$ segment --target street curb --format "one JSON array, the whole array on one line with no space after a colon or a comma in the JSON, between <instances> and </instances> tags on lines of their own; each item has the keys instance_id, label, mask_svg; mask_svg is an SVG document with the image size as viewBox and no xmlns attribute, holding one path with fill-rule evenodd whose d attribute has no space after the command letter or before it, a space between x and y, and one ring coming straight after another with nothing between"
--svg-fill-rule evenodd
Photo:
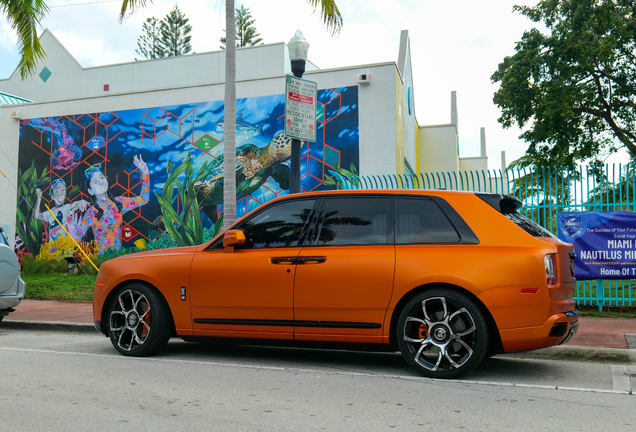
<instances>
[{"instance_id":1,"label":"street curb","mask_svg":"<svg viewBox=\"0 0 636 432\"><path fill-rule=\"evenodd\" d=\"M497 355L497 357L510 358L578 361L585 362L600 362L622 364L636 364L636 349L598 348L567 346L555 346L537 350L517 352ZM93 334L100 334L93 325L82 323L6 320L5 318L0 324L0 329L51 331L72 333Z\"/></svg>"},{"instance_id":2,"label":"street curb","mask_svg":"<svg viewBox=\"0 0 636 432\"><path fill-rule=\"evenodd\" d=\"M96 333L101 334L95 329L94 325L81 323L54 322L44 321L30 321L8 320L4 319L0 324L0 329L31 330L65 332L78 333Z\"/></svg>"},{"instance_id":3,"label":"street curb","mask_svg":"<svg viewBox=\"0 0 636 432\"><path fill-rule=\"evenodd\" d=\"M636 364L636 349L602 348L579 347L571 346L555 346L538 350L504 354L501 356L506 357L534 359L565 360L587 362L597 362L627 364Z\"/></svg>"}]
</instances>

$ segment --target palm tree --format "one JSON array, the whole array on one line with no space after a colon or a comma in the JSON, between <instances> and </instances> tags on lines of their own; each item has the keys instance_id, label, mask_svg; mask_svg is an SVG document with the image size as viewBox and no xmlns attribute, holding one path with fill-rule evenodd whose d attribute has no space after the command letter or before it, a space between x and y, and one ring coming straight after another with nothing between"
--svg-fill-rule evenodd
<instances>
[{"instance_id":1,"label":"palm tree","mask_svg":"<svg viewBox=\"0 0 636 432\"><path fill-rule=\"evenodd\" d=\"M25 78L34 72L37 62L45 57L45 53L41 45L37 35L37 29L40 22L46 15L49 11L49 9L43 0L0 0L0 9L2 9L3 14L11 26L17 33L20 56L20 61L18 65L20 72L21 78Z\"/></svg>"},{"instance_id":2,"label":"palm tree","mask_svg":"<svg viewBox=\"0 0 636 432\"><path fill-rule=\"evenodd\" d=\"M223 224L226 229L235 222L236 218L236 73L235 52L236 48L235 15L234 0L226 0L226 53L224 119L224 205ZM308 4L316 10L320 6L321 18L327 29L334 36L338 34L343 24L342 17L336 4L335 0L307 0ZM137 8L146 7L146 0L123 0L119 20L122 21L127 13L133 14ZM14 0L0 0L1 1L16 1Z\"/></svg>"},{"instance_id":3,"label":"palm tree","mask_svg":"<svg viewBox=\"0 0 636 432\"><path fill-rule=\"evenodd\" d=\"M236 56L235 29L235 13L234 0L226 0L226 38L227 42L226 57L225 84L224 117L224 155L223 220L224 228L228 227L234 223L236 219L236 65L235 60Z\"/></svg>"}]
</instances>

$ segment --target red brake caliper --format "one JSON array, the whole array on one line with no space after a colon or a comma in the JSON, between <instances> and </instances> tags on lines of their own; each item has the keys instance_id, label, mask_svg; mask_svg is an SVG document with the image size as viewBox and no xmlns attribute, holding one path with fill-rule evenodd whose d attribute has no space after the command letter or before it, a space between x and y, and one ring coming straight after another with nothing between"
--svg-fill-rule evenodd
<instances>
[{"instance_id":1,"label":"red brake caliper","mask_svg":"<svg viewBox=\"0 0 636 432\"><path fill-rule=\"evenodd\" d=\"M424 324L420 324L419 328L418 329L418 337L421 339L423 339L427 337L428 331L428 327Z\"/></svg>"}]
</instances>

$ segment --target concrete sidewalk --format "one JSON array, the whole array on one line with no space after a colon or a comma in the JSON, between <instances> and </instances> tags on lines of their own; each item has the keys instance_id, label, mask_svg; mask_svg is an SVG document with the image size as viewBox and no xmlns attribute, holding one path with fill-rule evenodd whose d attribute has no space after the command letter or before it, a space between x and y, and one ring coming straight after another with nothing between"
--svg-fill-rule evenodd
<instances>
[{"instance_id":1,"label":"concrete sidewalk","mask_svg":"<svg viewBox=\"0 0 636 432\"><path fill-rule=\"evenodd\" d=\"M551 358L614 362L621 363L636 363L636 319L628 318L609 318L581 317L579 329L577 333L566 345L511 355L538 358ZM57 331L96 332L93 323L92 302L66 302L31 300L24 300L13 313L6 317L0 326L7 328L44 329Z\"/></svg>"}]
</instances>

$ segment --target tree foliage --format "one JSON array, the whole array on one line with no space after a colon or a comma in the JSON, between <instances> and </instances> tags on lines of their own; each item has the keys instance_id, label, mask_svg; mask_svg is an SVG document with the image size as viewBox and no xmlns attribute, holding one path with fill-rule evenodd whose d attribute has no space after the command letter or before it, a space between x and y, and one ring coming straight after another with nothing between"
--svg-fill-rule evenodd
<instances>
[{"instance_id":1,"label":"tree foliage","mask_svg":"<svg viewBox=\"0 0 636 432\"><path fill-rule=\"evenodd\" d=\"M142 33L137 42L138 46L137 53L147 59L153 59L183 55L188 54L191 50L191 37L189 34L193 28L188 23L189 19L181 12L177 5L160 21L155 17L148 18L142 27Z\"/></svg>"},{"instance_id":2,"label":"tree foliage","mask_svg":"<svg viewBox=\"0 0 636 432\"><path fill-rule=\"evenodd\" d=\"M255 20L252 18L250 9L242 5L240 7L235 9L236 47L238 48L248 46L253 46L261 42L260 34L254 26ZM226 37L221 37L220 40L221 44L220 48L224 50L226 45Z\"/></svg>"},{"instance_id":3,"label":"tree foliage","mask_svg":"<svg viewBox=\"0 0 636 432\"><path fill-rule=\"evenodd\" d=\"M20 60L18 66L22 80L35 71L38 61L45 57L45 53L41 45L37 34L37 30L41 20L45 17L49 10L44 0L0 0L0 10L13 30L17 33L17 42L20 54Z\"/></svg>"},{"instance_id":4,"label":"tree foliage","mask_svg":"<svg viewBox=\"0 0 636 432\"><path fill-rule=\"evenodd\" d=\"M494 95L493 101L503 111L499 121L506 128L513 126L527 127L520 137L529 143L525 159L536 164L569 165L577 161L597 162L622 147L627 148L632 155L636 154L636 107L634 99L636 92L636 58L635 54L636 16L636 2L631 0L542 0L534 7L515 5L514 9L537 23L541 22L547 31L543 32L536 28L526 31L516 46L516 54L505 58L491 78L492 82L500 84L500 88Z\"/></svg>"},{"instance_id":5,"label":"tree foliage","mask_svg":"<svg viewBox=\"0 0 636 432\"><path fill-rule=\"evenodd\" d=\"M164 51L160 43L161 39L160 26L160 22L154 17L149 17L144 23L142 27L142 34L138 39L137 43L138 47L135 51L146 59L156 59L165 57Z\"/></svg>"},{"instance_id":6,"label":"tree foliage","mask_svg":"<svg viewBox=\"0 0 636 432\"><path fill-rule=\"evenodd\" d=\"M190 42L191 38L190 34L192 27L188 24L189 20L180 10L176 4L161 22L160 27L161 38L160 43L166 57L178 56L190 53L192 50Z\"/></svg>"}]
</instances>

